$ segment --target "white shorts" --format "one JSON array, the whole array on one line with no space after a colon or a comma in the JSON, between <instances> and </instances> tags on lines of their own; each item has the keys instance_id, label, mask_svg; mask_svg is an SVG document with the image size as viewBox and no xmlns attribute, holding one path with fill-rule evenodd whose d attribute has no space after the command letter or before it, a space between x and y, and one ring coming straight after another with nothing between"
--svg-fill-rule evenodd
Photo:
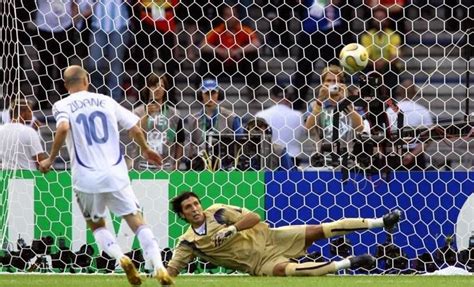
<instances>
[{"instance_id":1,"label":"white shorts","mask_svg":"<svg viewBox=\"0 0 474 287\"><path fill-rule=\"evenodd\" d=\"M114 192L94 193L87 193L76 191L75 192L78 204L85 219L95 222L102 218L106 218L106 210L107 208L113 213L118 216L122 216L130 214L135 214L141 210L137 199L130 185L119 191Z\"/></svg>"}]
</instances>

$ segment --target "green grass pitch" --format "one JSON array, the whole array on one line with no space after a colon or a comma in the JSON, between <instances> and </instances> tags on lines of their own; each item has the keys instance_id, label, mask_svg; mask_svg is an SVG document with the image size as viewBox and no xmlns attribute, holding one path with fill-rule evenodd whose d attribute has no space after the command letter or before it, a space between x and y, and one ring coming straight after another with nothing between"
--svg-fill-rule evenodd
<instances>
[{"instance_id":1,"label":"green grass pitch","mask_svg":"<svg viewBox=\"0 0 474 287\"><path fill-rule=\"evenodd\" d=\"M358 276L340 276L284 278L268 277L232 276L200 276L180 276L176 282L175 287L254 287L301 286L302 287L312 286L329 287L354 287L358 286L365 287L396 287L400 286L405 287L474 287L474 276ZM124 276L106 275L42 275L0 274L0 287L57 287L61 286L76 287L101 287L105 286L118 287L128 287L129 285ZM157 281L151 278L147 278L142 285L143 287L160 286Z\"/></svg>"}]
</instances>

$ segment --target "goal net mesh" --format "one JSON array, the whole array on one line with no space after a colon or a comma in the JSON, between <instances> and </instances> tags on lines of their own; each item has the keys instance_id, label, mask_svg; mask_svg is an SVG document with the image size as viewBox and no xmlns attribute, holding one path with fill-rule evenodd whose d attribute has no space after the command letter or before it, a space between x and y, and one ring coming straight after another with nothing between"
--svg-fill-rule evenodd
<instances>
[{"instance_id":1,"label":"goal net mesh","mask_svg":"<svg viewBox=\"0 0 474 287\"><path fill-rule=\"evenodd\" d=\"M177 241L188 226L170 210L169 200L184 190L193 190L201 196L204 209L215 202L243 206L258 213L271 227L300 224L316 224L346 217L379 217L396 208L403 211L404 217L398 229L388 231L377 229L316 242L300 260L332 260L369 252L377 257L377 265L361 273L408 273L434 271L451 265L473 271L474 261L474 201L472 93L472 4L468 0L448 1L357 1L277 0L273 1L83 0L0 0L0 94L2 109L2 129L16 122L14 100L26 98L33 114L24 124L39 134L42 148L47 152L51 149L56 125L51 109L54 103L68 95L63 83L63 72L69 65L80 65L90 73L90 90L110 96L140 117L148 143L163 156L163 166L152 166L142 159L137 146L123 133L121 148L129 167L132 184L145 216L168 260ZM29 154L34 145L13 132L0 137L1 182L0 211L0 271L85 272L119 272L118 263L99 250L79 211L71 186L70 155L63 146L52 171L45 175L22 167L18 154ZM352 74L324 74L324 68L339 64L339 52L348 43L359 43L368 50L369 62L365 70ZM111 214L107 220L108 228L113 230L122 249L132 257L142 271L146 270L140 247L133 233L121 219ZM233 273L196 258L184 272ZM8 153L14 153L13 164L7 164Z\"/></svg>"}]
</instances>

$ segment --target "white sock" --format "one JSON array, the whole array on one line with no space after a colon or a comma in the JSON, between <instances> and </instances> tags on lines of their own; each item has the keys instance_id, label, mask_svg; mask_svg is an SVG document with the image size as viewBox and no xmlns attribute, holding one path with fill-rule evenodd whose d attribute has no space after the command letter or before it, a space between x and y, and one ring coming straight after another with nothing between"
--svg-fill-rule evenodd
<instances>
[{"instance_id":1,"label":"white sock","mask_svg":"<svg viewBox=\"0 0 474 287\"><path fill-rule=\"evenodd\" d=\"M152 265L155 270L159 269L164 268L162 261L161 254L158 244L150 228L146 225L142 225L137 229L136 234L142 248L143 252L144 259L151 261Z\"/></svg>"},{"instance_id":2,"label":"white sock","mask_svg":"<svg viewBox=\"0 0 474 287\"><path fill-rule=\"evenodd\" d=\"M349 259L344 259L340 261L334 261L336 270L346 269L350 267L350 263Z\"/></svg>"},{"instance_id":3,"label":"white sock","mask_svg":"<svg viewBox=\"0 0 474 287\"><path fill-rule=\"evenodd\" d=\"M367 223L368 223L368 227L369 229L374 228L384 227L384 224L382 216L381 218L370 219L366 219Z\"/></svg>"},{"instance_id":4,"label":"white sock","mask_svg":"<svg viewBox=\"0 0 474 287\"><path fill-rule=\"evenodd\" d=\"M117 260L123 257L124 255L116 241L115 237L112 234L108 229L104 228L97 228L93 233L96 240L96 242L101 250L107 253L108 255Z\"/></svg>"}]
</instances>

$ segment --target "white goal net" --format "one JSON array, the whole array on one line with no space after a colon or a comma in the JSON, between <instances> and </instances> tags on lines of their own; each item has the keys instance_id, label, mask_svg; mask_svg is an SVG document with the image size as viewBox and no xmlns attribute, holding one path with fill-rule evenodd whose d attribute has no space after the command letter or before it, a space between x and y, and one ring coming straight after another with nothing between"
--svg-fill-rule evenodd
<instances>
[{"instance_id":1,"label":"white goal net","mask_svg":"<svg viewBox=\"0 0 474 287\"><path fill-rule=\"evenodd\" d=\"M205 208L216 202L244 206L258 213L272 226L319 223L347 217L378 217L395 208L403 210L404 219L396 231L375 230L315 243L304 260L331 260L344 256L372 253L378 258L377 265L368 273L409 273L433 271L451 265L472 271L474 267L474 114L472 101L473 5L469 0L398 1L288 0L193 1L162 0L0 0L0 104L3 109L0 144L1 175L0 212L0 271L91 272L113 272L118 264L99 250L78 209L71 186L70 162L72 155L63 147L52 171L45 175L38 173L33 160L29 169L21 164L21 154L31 161L34 152L51 150L56 123L51 111L53 104L68 94L63 84L63 72L69 65L80 65L90 73L90 89L109 96L139 116L149 145L163 156L163 166L151 166L141 158L137 147L124 132L121 147L128 165L134 191L167 259L186 226L170 209L169 200L184 190L193 190L201 196ZM368 51L369 63L365 69L354 74L342 73L338 67L340 50L349 43L359 43ZM121 219L112 215L108 219L108 228L114 231L122 248L128 251L142 271L145 267L138 240ZM233 272L196 259L186 272ZM26 100L33 114L24 121L17 121L23 113L17 100ZM25 134L33 129L39 134L41 149ZM17 123L27 127L25 133L15 133Z\"/></svg>"}]
</instances>

